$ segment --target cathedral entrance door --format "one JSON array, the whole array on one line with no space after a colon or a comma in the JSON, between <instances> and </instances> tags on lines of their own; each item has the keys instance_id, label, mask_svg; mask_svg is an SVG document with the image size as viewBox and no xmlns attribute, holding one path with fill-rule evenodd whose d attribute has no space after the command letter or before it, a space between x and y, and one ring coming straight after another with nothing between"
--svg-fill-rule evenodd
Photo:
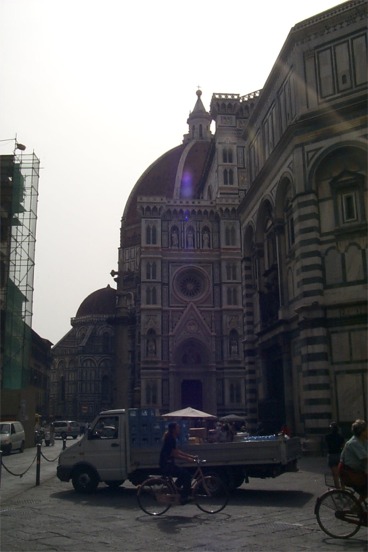
<instances>
[{"instance_id":1,"label":"cathedral entrance door","mask_svg":"<svg viewBox=\"0 0 368 552\"><path fill-rule=\"evenodd\" d=\"M196 409L201 410L203 409L203 397L202 382L198 380L184 380L181 385L181 407L185 408L189 406Z\"/></svg>"}]
</instances>

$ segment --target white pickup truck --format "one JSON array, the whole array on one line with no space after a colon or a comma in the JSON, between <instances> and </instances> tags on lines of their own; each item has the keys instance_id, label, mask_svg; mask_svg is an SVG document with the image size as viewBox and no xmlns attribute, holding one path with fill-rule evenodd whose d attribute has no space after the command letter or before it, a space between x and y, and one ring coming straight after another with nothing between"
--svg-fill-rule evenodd
<instances>
[{"instance_id":1,"label":"white pickup truck","mask_svg":"<svg viewBox=\"0 0 368 552\"><path fill-rule=\"evenodd\" d=\"M126 480L137 486L149 475L161 473L158 465L162 434L165 428L164 422L146 410L129 409L104 411L95 419L88 431L79 441L61 452L57 469L57 476L62 481L71 481L77 492L93 492L101 481L110 486L119 486ZM239 442L190 444L184 433L180 445L181 449L206 460L206 471L216 472L231 489L238 487L250 477L275 477L289 471L297 471L297 461L301 456L301 444L299 438L287 439L281 436L269 436L252 438ZM195 469L194 465L184 464L189 469Z\"/></svg>"}]
</instances>

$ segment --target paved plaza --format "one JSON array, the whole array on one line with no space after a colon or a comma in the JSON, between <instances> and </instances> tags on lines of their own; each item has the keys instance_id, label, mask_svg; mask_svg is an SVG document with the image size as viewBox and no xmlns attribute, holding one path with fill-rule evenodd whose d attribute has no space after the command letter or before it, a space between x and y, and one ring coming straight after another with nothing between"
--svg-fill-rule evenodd
<instances>
[{"instance_id":1,"label":"paved plaza","mask_svg":"<svg viewBox=\"0 0 368 552\"><path fill-rule=\"evenodd\" d=\"M112 551L129 552L233 552L244 551L251 552L268 551L283 552L316 551L321 552L366 551L367 528L362 528L354 538L347 540L331 539L319 529L314 514L315 498L325 490L323 474L326 470L326 460L322 457L304 457L299 462L299 472L286 474L274 479L252 479L232 494L228 505L221 513L214 515L205 514L192 504L174 507L160 518L152 518L144 514L137 505L135 488L128 483L117 489L111 489L102 484L93 495L78 495L73 489L71 483L62 483L56 477L56 463L41 458L40 485L35 485L36 464L21 478L12 476L3 467L1 486L1 552L8 552L62 552L108 552ZM3 457L3 464L15 473L19 473L35 458L35 449L28 449L23 453ZM53 448L42 447L43 454L50 460L56 458L62 447L59 440Z\"/></svg>"}]
</instances>

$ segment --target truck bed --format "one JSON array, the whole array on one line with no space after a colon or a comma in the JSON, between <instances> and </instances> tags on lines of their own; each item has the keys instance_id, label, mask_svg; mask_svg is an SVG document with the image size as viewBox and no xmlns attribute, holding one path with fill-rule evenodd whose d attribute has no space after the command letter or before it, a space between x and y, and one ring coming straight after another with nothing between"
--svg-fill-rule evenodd
<instances>
[{"instance_id":1,"label":"truck bed","mask_svg":"<svg viewBox=\"0 0 368 552\"><path fill-rule=\"evenodd\" d=\"M280 438L273 440L264 440L237 442L215 443L207 443L184 445L179 446L182 450L206 460L208 466L233 466L260 465L278 465L285 466L301 457L301 448L300 439L295 437L288 439ZM130 452L131 469L157 468L159 459L160 447L150 447L148 448L132 448Z\"/></svg>"}]
</instances>

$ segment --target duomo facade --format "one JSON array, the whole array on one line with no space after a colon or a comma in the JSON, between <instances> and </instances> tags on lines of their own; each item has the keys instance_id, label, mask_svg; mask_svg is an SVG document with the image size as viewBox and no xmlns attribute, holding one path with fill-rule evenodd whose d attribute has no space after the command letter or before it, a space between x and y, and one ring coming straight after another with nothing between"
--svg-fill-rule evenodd
<instances>
[{"instance_id":1,"label":"duomo facade","mask_svg":"<svg viewBox=\"0 0 368 552\"><path fill-rule=\"evenodd\" d=\"M260 421L271 432L287 423L295 433L321 434L333 418L346 425L353 419L367 415L367 3L362 0L352 0L293 26L262 90L243 96L231 93L214 93L208 111L203 104L200 89L188 121L188 131L181 144L160 156L143 174L133 188L123 212L117 271L111 272L117 285L96 291L83 302L68 334L55 346L50 393L51 415L89 420L101 409L111 407L152 407L163 413L189 405L219 415L231 413L245 414L250 428Z\"/></svg>"}]
</instances>

